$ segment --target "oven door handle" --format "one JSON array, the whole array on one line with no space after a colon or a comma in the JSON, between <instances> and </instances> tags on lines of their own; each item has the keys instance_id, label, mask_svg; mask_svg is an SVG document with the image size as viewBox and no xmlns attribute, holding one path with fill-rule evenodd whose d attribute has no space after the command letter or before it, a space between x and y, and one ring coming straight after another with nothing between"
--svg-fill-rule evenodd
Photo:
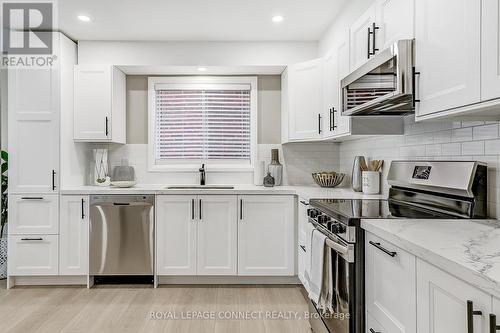
<instances>
[{"instance_id":1,"label":"oven door handle","mask_svg":"<svg viewBox=\"0 0 500 333\"><path fill-rule=\"evenodd\" d=\"M327 237L325 241L327 246L339 253L343 255L349 254L348 253L348 247L347 247L335 242L328 238Z\"/></svg>"}]
</instances>

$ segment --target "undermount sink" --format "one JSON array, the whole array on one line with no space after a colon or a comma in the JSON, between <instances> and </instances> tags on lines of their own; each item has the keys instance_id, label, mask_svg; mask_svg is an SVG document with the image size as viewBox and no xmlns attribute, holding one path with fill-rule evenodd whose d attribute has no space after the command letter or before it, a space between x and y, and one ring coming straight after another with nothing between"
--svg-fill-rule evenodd
<instances>
[{"instance_id":1,"label":"undermount sink","mask_svg":"<svg viewBox=\"0 0 500 333\"><path fill-rule=\"evenodd\" d=\"M171 185L173 186L168 186L167 189L204 189L208 190L213 189L234 189L234 186L228 185Z\"/></svg>"}]
</instances>

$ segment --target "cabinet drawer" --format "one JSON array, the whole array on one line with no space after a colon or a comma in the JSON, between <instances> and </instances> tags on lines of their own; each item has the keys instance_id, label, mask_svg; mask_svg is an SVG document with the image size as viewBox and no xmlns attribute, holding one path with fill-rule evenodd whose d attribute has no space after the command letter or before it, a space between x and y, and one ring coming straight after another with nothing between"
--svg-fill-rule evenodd
<instances>
[{"instance_id":1,"label":"cabinet drawer","mask_svg":"<svg viewBox=\"0 0 500 333\"><path fill-rule=\"evenodd\" d=\"M367 232L366 239L366 309L370 312L371 316L379 322L386 330L385 332L397 332L416 333L416 257L391 243Z\"/></svg>"},{"instance_id":2,"label":"cabinet drawer","mask_svg":"<svg viewBox=\"0 0 500 333\"><path fill-rule=\"evenodd\" d=\"M9 275L19 276L26 275L58 275L58 235L32 235L10 235L8 238L8 257L9 263L8 267Z\"/></svg>"},{"instance_id":3,"label":"cabinet drawer","mask_svg":"<svg viewBox=\"0 0 500 333\"><path fill-rule=\"evenodd\" d=\"M58 224L58 195L46 195L31 194L27 195L9 195L9 234L58 234L59 225Z\"/></svg>"}]
</instances>

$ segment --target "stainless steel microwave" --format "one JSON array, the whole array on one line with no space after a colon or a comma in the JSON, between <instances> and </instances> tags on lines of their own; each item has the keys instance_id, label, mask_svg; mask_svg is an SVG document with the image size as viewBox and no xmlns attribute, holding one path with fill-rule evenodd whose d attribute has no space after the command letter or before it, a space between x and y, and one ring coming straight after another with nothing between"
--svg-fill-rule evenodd
<instances>
[{"instance_id":1,"label":"stainless steel microwave","mask_svg":"<svg viewBox=\"0 0 500 333\"><path fill-rule=\"evenodd\" d=\"M414 40L400 40L379 53L357 69L341 80L342 96L342 114L347 116L378 115L404 115L413 112L415 103L414 97L415 83L414 56Z\"/></svg>"}]
</instances>

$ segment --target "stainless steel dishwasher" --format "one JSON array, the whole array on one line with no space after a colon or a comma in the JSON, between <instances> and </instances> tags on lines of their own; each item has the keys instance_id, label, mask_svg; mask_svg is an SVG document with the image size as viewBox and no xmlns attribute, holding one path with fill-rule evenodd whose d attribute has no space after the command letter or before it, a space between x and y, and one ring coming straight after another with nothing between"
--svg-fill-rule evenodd
<instances>
[{"instance_id":1,"label":"stainless steel dishwasher","mask_svg":"<svg viewBox=\"0 0 500 333\"><path fill-rule=\"evenodd\" d=\"M152 275L154 258L154 195L104 195L102 196L91 196L90 201L90 275Z\"/></svg>"}]
</instances>

